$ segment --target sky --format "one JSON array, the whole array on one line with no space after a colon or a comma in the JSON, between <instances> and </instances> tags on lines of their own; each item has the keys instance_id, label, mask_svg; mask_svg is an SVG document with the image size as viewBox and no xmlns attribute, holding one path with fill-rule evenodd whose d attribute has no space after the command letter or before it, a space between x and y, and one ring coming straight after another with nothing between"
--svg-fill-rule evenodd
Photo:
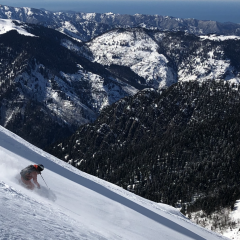
<instances>
[{"instance_id":1,"label":"sky","mask_svg":"<svg viewBox=\"0 0 240 240\"><path fill-rule=\"evenodd\" d=\"M3 0L0 4L9 6L20 7L27 6L25 7L44 8L53 11L72 10L80 12L94 12L103 13L110 12L124 14L134 14L138 13L154 15L155 14L183 18L193 18L201 20L212 20L222 22L231 22L240 23L240 0L212 0L208 1L204 0L154 0L156 1L150 0L112 0L111 1L105 0L72 0L68 1L56 0L17 0Z\"/></svg>"}]
</instances>

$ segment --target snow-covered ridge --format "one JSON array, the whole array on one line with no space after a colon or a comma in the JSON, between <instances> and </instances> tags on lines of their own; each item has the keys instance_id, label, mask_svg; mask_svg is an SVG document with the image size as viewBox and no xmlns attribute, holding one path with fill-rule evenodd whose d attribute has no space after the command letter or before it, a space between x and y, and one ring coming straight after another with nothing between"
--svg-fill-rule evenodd
<instances>
[{"instance_id":1,"label":"snow-covered ridge","mask_svg":"<svg viewBox=\"0 0 240 240\"><path fill-rule=\"evenodd\" d=\"M4 34L10 31L15 30L20 34L23 35L32 37L36 37L36 36L28 32L21 26L17 26L12 20L6 19L0 19L0 34Z\"/></svg>"},{"instance_id":2,"label":"snow-covered ridge","mask_svg":"<svg viewBox=\"0 0 240 240\"><path fill-rule=\"evenodd\" d=\"M73 126L79 126L88 122L83 116L83 111L88 115L90 119L95 119L98 112L103 108L113 103L126 96L135 94L137 90L129 85L121 83L114 79L112 79L110 83L106 84L104 83L104 79L100 76L91 72L84 70L80 64L78 64L79 70L76 74L68 74L61 71L59 77L51 75L44 77L40 72L47 69L43 64L36 64L30 73L24 72L16 77L15 81L20 83L25 90L34 95L38 102L43 102L47 108L66 123ZM86 81L89 86L88 95L90 103L91 100L91 108L82 102L80 98L80 94L75 91L79 90L73 84L86 84ZM58 87L56 90L53 85L57 83ZM62 93L64 93L64 98L59 91L60 88ZM7 122L3 125L7 127ZM12 113L9 117L10 120ZM25 84L27 81L27 87Z\"/></svg>"},{"instance_id":3,"label":"snow-covered ridge","mask_svg":"<svg viewBox=\"0 0 240 240\"><path fill-rule=\"evenodd\" d=\"M106 31L118 27L130 27L143 26L149 29L157 29L163 31L186 31L190 33L199 35L215 33L226 35L240 35L240 29L239 24L230 23L226 25L212 21L204 21L193 19L183 19L166 16L137 14L133 15L126 15L107 13L100 14L100 13L76 13L53 12L31 8L17 8L0 5L0 18L14 19L30 23L47 25L49 27L64 32L68 35L84 41L88 41L93 38Z\"/></svg>"},{"instance_id":4,"label":"snow-covered ridge","mask_svg":"<svg viewBox=\"0 0 240 240\"><path fill-rule=\"evenodd\" d=\"M30 144L14 134L1 127L0 128L0 174L1 178L0 183L0 224L1 237L9 239L33 239L80 239L106 239L110 240L131 239L138 239L142 240L151 239L160 239L183 240L194 239L201 240L206 239L217 240L225 238L212 232L197 226L182 215L175 208L162 204L158 204L142 198L110 183L84 173L62 161L46 153ZM46 188L44 183L40 178L39 181L41 186L40 190L29 191L19 185L16 176L19 176L20 169L34 162L44 164L45 168L43 176L51 189ZM48 197L50 194L56 197L53 199Z\"/></svg>"},{"instance_id":5,"label":"snow-covered ridge","mask_svg":"<svg viewBox=\"0 0 240 240\"><path fill-rule=\"evenodd\" d=\"M211 34L213 35L200 36L201 39L204 40L220 41L233 40L240 40L240 37L238 36L236 36L232 35L234 36L229 36L219 35L219 36L215 34Z\"/></svg>"}]
</instances>

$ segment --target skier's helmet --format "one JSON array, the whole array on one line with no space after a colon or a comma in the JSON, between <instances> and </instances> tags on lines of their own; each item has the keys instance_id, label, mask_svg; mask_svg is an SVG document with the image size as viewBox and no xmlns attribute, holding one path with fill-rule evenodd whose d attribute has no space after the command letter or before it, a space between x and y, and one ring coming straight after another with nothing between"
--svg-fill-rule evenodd
<instances>
[{"instance_id":1,"label":"skier's helmet","mask_svg":"<svg viewBox=\"0 0 240 240\"><path fill-rule=\"evenodd\" d=\"M38 169L39 171L43 171L44 170L44 166L42 164L38 164Z\"/></svg>"}]
</instances>

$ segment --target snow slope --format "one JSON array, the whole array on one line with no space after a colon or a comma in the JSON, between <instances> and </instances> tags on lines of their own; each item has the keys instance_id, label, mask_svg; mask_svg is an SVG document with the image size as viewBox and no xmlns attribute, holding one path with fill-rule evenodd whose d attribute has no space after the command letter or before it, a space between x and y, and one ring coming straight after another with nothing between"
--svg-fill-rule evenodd
<instances>
[{"instance_id":1,"label":"snow slope","mask_svg":"<svg viewBox=\"0 0 240 240\"><path fill-rule=\"evenodd\" d=\"M129 29L127 30L114 30L97 37L87 44L92 52L94 56L94 61L95 61L103 65L109 65L114 64L122 66L130 67L132 71L145 79L148 85L157 89L162 87L169 86L176 82L177 82L177 77L172 68L168 66L168 61L166 57L162 54L157 53L159 47L156 42L145 33L144 30L138 29Z\"/></svg>"},{"instance_id":2,"label":"snow slope","mask_svg":"<svg viewBox=\"0 0 240 240\"><path fill-rule=\"evenodd\" d=\"M230 212L230 219L237 224L233 227L231 226L226 230L225 231L224 235L230 238L231 239L240 239L240 230L239 232L240 226L240 200L237 200L234 207L234 210Z\"/></svg>"},{"instance_id":3,"label":"snow slope","mask_svg":"<svg viewBox=\"0 0 240 240\"><path fill-rule=\"evenodd\" d=\"M0 19L0 34L3 34L13 30L16 30L19 34L32 37L34 37L36 36L28 32L21 26L17 26L13 21L13 20L4 19ZM20 22L16 20L15 20L15 22Z\"/></svg>"},{"instance_id":4,"label":"snow slope","mask_svg":"<svg viewBox=\"0 0 240 240\"><path fill-rule=\"evenodd\" d=\"M122 189L112 184L82 172L60 160L48 154L37 148L0 126L0 234L0 239L103 239L139 239L159 239L164 240L195 239L199 240L206 239L216 240L217 239L228 239L202 228L194 224L187 219L176 209L167 205L154 203ZM46 187L42 179L38 178L41 185L41 189L32 191L27 190L20 185L17 180L19 170L32 163L42 163L46 168L43 173L43 176L51 190Z\"/></svg>"}]
</instances>

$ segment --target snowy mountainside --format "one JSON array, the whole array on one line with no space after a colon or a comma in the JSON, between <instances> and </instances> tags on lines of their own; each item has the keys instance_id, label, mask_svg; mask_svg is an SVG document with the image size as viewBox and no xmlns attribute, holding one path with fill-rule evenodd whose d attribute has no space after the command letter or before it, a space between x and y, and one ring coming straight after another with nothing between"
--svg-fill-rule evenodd
<instances>
[{"instance_id":1,"label":"snowy mountainside","mask_svg":"<svg viewBox=\"0 0 240 240\"><path fill-rule=\"evenodd\" d=\"M38 146L45 146L60 138L63 138L70 134L79 126L95 119L102 108L111 104L123 97L137 93L137 89L127 83L122 82L120 77L116 77L99 64L89 61L90 56L84 49L82 44L54 30L40 26L28 24L10 20L2 20L0 23L0 28L8 30L0 34L0 49L1 53L0 66L1 71L0 76L1 108L0 121L1 125L17 133Z\"/></svg>"},{"instance_id":2,"label":"snowy mountainside","mask_svg":"<svg viewBox=\"0 0 240 240\"><path fill-rule=\"evenodd\" d=\"M146 85L155 89L169 86L178 81L201 80L199 81L214 80L231 80L239 83L240 76L239 71L240 71L238 54L240 42L239 38L214 36L220 41L214 41L212 36L206 37L199 37L182 32L175 33L167 32L154 31L138 28L131 29L116 29L95 38L87 44L94 57L94 61L104 65L118 65L128 67L137 74L146 80Z\"/></svg>"},{"instance_id":3,"label":"snowy mountainside","mask_svg":"<svg viewBox=\"0 0 240 240\"><path fill-rule=\"evenodd\" d=\"M0 209L1 213L0 218L1 223L0 227L1 233L0 239L34 239L80 239L138 239L142 240L149 239L168 239L182 239L186 240L191 239L201 240L206 239L217 240L226 238L196 225L185 217L176 209L167 205L155 203L128 192L117 186L84 173L39 149L12 133L0 126L0 171L1 175L0 186ZM20 170L26 166L35 163L43 163L46 169L41 173L51 189L46 188L41 178L37 178L42 188L30 191L19 185L17 178ZM53 200L50 195L55 195Z\"/></svg>"},{"instance_id":4,"label":"snowy mountainside","mask_svg":"<svg viewBox=\"0 0 240 240\"><path fill-rule=\"evenodd\" d=\"M158 54L158 45L150 36L146 34L144 30L138 29L139 30L134 29L130 30L119 29L119 30L110 31L110 32L102 35L92 40L88 45L94 56L94 60L103 65L110 65L114 64L128 67L134 72L146 80L146 85L153 87L157 89L165 86L169 86L178 81L175 73L173 69L168 65L168 61L166 57L162 54Z\"/></svg>"},{"instance_id":5,"label":"snowy mountainside","mask_svg":"<svg viewBox=\"0 0 240 240\"><path fill-rule=\"evenodd\" d=\"M239 36L233 36L235 35L231 36L227 36L221 35L212 34L208 35L201 35L200 38L204 40L208 39L214 41L220 41L231 40L229 39L234 40L239 40L240 38Z\"/></svg>"},{"instance_id":6,"label":"snowy mountainside","mask_svg":"<svg viewBox=\"0 0 240 240\"><path fill-rule=\"evenodd\" d=\"M146 87L150 87L159 88L169 86L178 81L220 79L239 81L238 73L239 69L232 63L237 60L233 53L238 47L239 40L238 31L240 34L239 25L232 33L228 28L235 29L230 23L224 24L206 21L206 27L203 21L199 21L191 19L176 19L168 17L164 18L160 16L152 16L137 14L133 16L116 14L78 13L48 12L50 11L27 8L14 8L0 5L0 17L12 19L16 19L30 23L39 24L55 29L69 36L74 39L79 39L90 42L80 46L68 40L63 40L62 45L72 51L86 58L107 66L109 71L113 74L120 76L123 68L116 68L116 66L125 67L124 70L129 72L132 77L130 84L139 89ZM192 30L191 24L195 25L196 31L187 30L189 26ZM193 37L192 33L199 35L206 34L199 37ZM237 45L230 50L228 46L232 44ZM128 76L124 76L125 82L129 83ZM163 29L164 22L168 26ZM210 32L216 34L207 36ZM140 28L144 22L144 29ZM207 30L207 25L212 30ZM135 26L141 26L138 28L132 28ZM110 30L114 28L120 28L115 30ZM158 25L154 28L154 23ZM231 56L227 53L231 51ZM198 25L200 29L196 30ZM215 40L218 43L214 45ZM219 36L217 34L224 34Z\"/></svg>"},{"instance_id":7,"label":"snowy mountainside","mask_svg":"<svg viewBox=\"0 0 240 240\"><path fill-rule=\"evenodd\" d=\"M38 25L9 20L2 20L0 29L5 29L0 36L1 63L0 68L1 115L0 124L30 141L38 146L44 147L73 133L80 125L94 121L102 109L124 97L132 95L145 88L161 89L170 86L178 81L197 80L230 80L234 82L239 82L240 63L240 40L231 38L220 41L199 37L182 32L173 33L156 31L139 28L112 30L86 43L80 42L55 30Z\"/></svg>"},{"instance_id":8,"label":"snowy mountainside","mask_svg":"<svg viewBox=\"0 0 240 240\"><path fill-rule=\"evenodd\" d=\"M26 7L18 8L8 6L0 5L0 18L9 19L14 19L29 23L40 24L60 31L72 37L77 38L83 41L87 41L109 30L119 27L142 27L150 29L155 29L163 31L185 31L189 33L200 35L213 33L227 35L240 35L240 29L239 24L229 23L221 23L214 21L204 21L193 19L183 19L166 16L166 17L158 15L146 15L140 14L130 15L126 15L107 13L99 14L101 13L88 13L66 12L54 12Z\"/></svg>"},{"instance_id":9,"label":"snowy mountainside","mask_svg":"<svg viewBox=\"0 0 240 240\"><path fill-rule=\"evenodd\" d=\"M223 208L208 215L202 211L200 211L194 212L189 215L190 216L192 221L203 227L211 230L227 237L230 239L239 239L240 237L240 233L239 229L240 225L240 210L239 206L240 201L238 200L237 200L234 205L234 209L228 208Z\"/></svg>"},{"instance_id":10,"label":"snowy mountainside","mask_svg":"<svg viewBox=\"0 0 240 240\"><path fill-rule=\"evenodd\" d=\"M16 30L18 33L26 36L29 36L36 37L32 34L31 34L24 29L24 28L20 26L16 26L19 24L15 24L19 22L15 21L15 23L10 19L11 20L7 19L0 19L0 34L3 34L12 30Z\"/></svg>"},{"instance_id":11,"label":"snowy mountainside","mask_svg":"<svg viewBox=\"0 0 240 240\"><path fill-rule=\"evenodd\" d=\"M179 203L188 203L184 213L190 213L202 210L208 215L217 210L227 207L231 208L240 197L239 180L239 136L240 132L239 121L239 115L240 86L226 81L202 81L178 82L165 90L159 91L152 89L145 89L130 97L125 98L104 109L94 123L85 125L80 128L70 138L56 144L49 152L79 169L120 186L127 190L154 201L179 206Z\"/></svg>"}]
</instances>

